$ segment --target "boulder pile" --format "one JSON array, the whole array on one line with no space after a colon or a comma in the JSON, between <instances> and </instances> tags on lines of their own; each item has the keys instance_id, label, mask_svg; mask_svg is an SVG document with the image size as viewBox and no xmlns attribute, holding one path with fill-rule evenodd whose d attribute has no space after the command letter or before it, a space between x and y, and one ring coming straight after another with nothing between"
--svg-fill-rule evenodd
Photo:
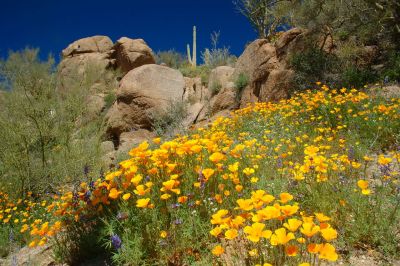
<instances>
[{"instance_id":1,"label":"boulder pile","mask_svg":"<svg viewBox=\"0 0 400 266\"><path fill-rule=\"evenodd\" d=\"M212 70L209 76L208 87L203 83L200 77L189 78L183 76L181 72L163 65L157 65L152 50L143 39L133 39L122 37L114 43L106 36L95 36L81 39L72 43L62 51L62 60L58 68L59 89L63 91L69 90L78 85L87 84L86 89L90 90L91 95L88 99L88 106L95 116L105 112L107 139L102 146L108 158L114 158L116 150L126 152L132 145L155 136L152 130L153 114L166 112L170 104L184 104L187 108L187 116L182 123L182 127L188 127L203 125L219 116L229 116L230 110L244 106L251 102L268 101L277 101L289 97L294 75L294 71L290 69L288 58L294 53L304 49L307 33L300 29L295 28L283 33L273 44L264 39L258 39L248 45L237 61L235 66L220 66ZM106 111L104 97L111 92L106 90L112 90L117 98ZM243 88L237 89L235 83L240 76L245 76L247 81ZM111 148L112 142L114 146L114 152Z\"/></svg>"}]
</instances>

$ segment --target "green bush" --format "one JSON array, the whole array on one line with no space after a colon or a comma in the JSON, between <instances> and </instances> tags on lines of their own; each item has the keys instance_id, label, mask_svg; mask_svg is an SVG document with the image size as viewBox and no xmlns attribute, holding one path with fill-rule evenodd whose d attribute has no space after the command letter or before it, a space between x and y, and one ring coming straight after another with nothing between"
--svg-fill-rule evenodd
<instances>
[{"instance_id":1,"label":"green bush","mask_svg":"<svg viewBox=\"0 0 400 266\"><path fill-rule=\"evenodd\" d=\"M353 61L357 61L358 55L354 53L358 53L353 46L344 46L339 51L338 57L315 48L309 49L302 53L294 54L290 60L290 64L296 72L294 83L297 85L297 89L301 90L308 89L310 84L319 81L330 86L340 86L360 88L369 83L375 82L377 79L377 75L367 66L359 66L349 63Z\"/></svg>"},{"instance_id":2,"label":"green bush","mask_svg":"<svg viewBox=\"0 0 400 266\"><path fill-rule=\"evenodd\" d=\"M325 74L331 72L337 62L336 58L332 55L326 53L317 48L310 48L303 52L294 54L289 60L292 67L296 72L295 81L296 86L297 84L297 89L302 90L307 89L310 84L320 81L326 83L331 83L325 78Z\"/></svg>"},{"instance_id":3,"label":"green bush","mask_svg":"<svg viewBox=\"0 0 400 266\"><path fill-rule=\"evenodd\" d=\"M116 100L117 98L116 99L116 95L115 93L111 91L112 92L107 93L105 97L104 98L105 104L105 108L106 110L110 108Z\"/></svg>"},{"instance_id":4,"label":"green bush","mask_svg":"<svg viewBox=\"0 0 400 266\"><path fill-rule=\"evenodd\" d=\"M3 81L0 86L5 91L1 100L0 121L0 138L4 141L0 141L0 186L12 197L21 197L29 191L38 194L57 191L60 185L67 185L84 178L88 178L88 173L84 173L84 169L90 168L96 173L100 168L99 157L99 145L102 134L102 118L91 120L85 119L86 109L86 101L89 91L83 88L89 87L87 83L82 83L80 87L69 88L68 92L61 93L57 89L57 84L52 57L47 62L42 62L37 58L38 50L27 49L23 51L11 53L8 59L0 62L0 76Z\"/></svg>"},{"instance_id":5,"label":"green bush","mask_svg":"<svg viewBox=\"0 0 400 266\"><path fill-rule=\"evenodd\" d=\"M76 265L85 261L91 261L93 264L93 259L101 257L103 261L111 256L110 255L102 244L100 224L102 225L99 221L95 222L86 222L82 221L74 224L70 224L68 227L68 231L62 233L55 238L55 244L53 248L54 257L57 262L69 263L67 265Z\"/></svg>"},{"instance_id":6,"label":"green bush","mask_svg":"<svg viewBox=\"0 0 400 266\"><path fill-rule=\"evenodd\" d=\"M172 49L173 50L164 51L160 51L155 54L156 62L157 64L161 64L163 63L167 65L169 67L177 69L181 67L184 63L185 65L185 57L180 53Z\"/></svg>"},{"instance_id":7,"label":"green bush","mask_svg":"<svg viewBox=\"0 0 400 266\"><path fill-rule=\"evenodd\" d=\"M236 101L239 102L240 102L241 97L244 89L248 84L249 83L249 79L247 75L243 73L240 73L236 79L234 83L235 84L236 92Z\"/></svg>"},{"instance_id":8,"label":"green bush","mask_svg":"<svg viewBox=\"0 0 400 266\"><path fill-rule=\"evenodd\" d=\"M385 71L384 76L389 78L390 81L395 81L400 82L400 53L393 53L389 58L388 66Z\"/></svg>"},{"instance_id":9,"label":"green bush","mask_svg":"<svg viewBox=\"0 0 400 266\"><path fill-rule=\"evenodd\" d=\"M365 85L372 82L376 81L377 77L377 75L371 71L367 69L360 68L354 67L347 67L349 68L345 69L341 75L342 83L345 87L348 87L361 88Z\"/></svg>"},{"instance_id":10,"label":"green bush","mask_svg":"<svg viewBox=\"0 0 400 266\"><path fill-rule=\"evenodd\" d=\"M213 82L210 86L210 91L212 96L216 95L217 94L221 91L222 87L222 85L218 82L214 83Z\"/></svg>"},{"instance_id":11,"label":"green bush","mask_svg":"<svg viewBox=\"0 0 400 266\"><path fill-rule=\"evenodd\" d=\"M208 66L204 65L199 66L195 67L192 66L187 63L187 64L182 65L179 69L183 75L183 76L188 77L192 77L190 78L196 77L200 77L203 85L207 85L208 83L208 81L211 70Z\"/></svg>"},{"instance_id":12,"label":"green bush","mask_svg":"<svg viewBox=\"0 0 400 266\"><path fill-rule=\"evenodd\" d=\"M311 48L303 52L294 54L290 61L291 65L296 71L304 73L309 75L313 77L321 77L326 70L330 70L331 66L331 59L329 55L319 49L315 48Z\"/></svg>"}]
</instances>

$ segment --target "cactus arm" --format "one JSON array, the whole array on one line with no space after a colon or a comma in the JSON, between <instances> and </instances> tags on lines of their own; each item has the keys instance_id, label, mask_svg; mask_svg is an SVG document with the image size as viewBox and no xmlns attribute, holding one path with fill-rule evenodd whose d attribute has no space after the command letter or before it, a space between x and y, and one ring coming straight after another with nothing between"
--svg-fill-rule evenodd
<instances>
[{"instance_id":1,"label":"cactus arm","mask_svg":"<svg viewBox=\"0 0 400 266\"><path fill-rule=\"evenodd\" d=\"M193 64L190 52L190 46L191 45L187 44L187 54L188 60L191 65L193 65Z\"/></svg>"},{"instance_id":2,"label":"cactus arm","mask_svg":"<svg viewBox=\"0 0 400 266\"><path fill-rule=\"evenodd\" d=\"M193 53L192 64L195 68L197 65L197 43L196 30L196 26L194 26L193 29Z\"/></svg>"}]
</instances>

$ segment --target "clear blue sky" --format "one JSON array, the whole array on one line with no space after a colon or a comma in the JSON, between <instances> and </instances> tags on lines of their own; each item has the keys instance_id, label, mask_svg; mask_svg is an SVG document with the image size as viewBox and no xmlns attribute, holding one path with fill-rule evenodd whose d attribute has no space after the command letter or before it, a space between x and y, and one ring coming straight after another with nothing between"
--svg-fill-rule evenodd
<instances>
[{"instance_id":1,"label":"clear blue sky","mask_svg":"<svg viewBox=\"0 0 400 266\"><path fill-rule=\"evenodd\" d=\"M9 50L20 50L27 46L31 47L40 48L42 59L51 53L58 59L62 49L75 40L88 36L99 35L108 35L114 42L120 37L143 38L154 51L173 49L186 53L186 43L191 43L192 37L192 26L197 25L198 51L210 46L210 34L214 31L221 31L220 46L229 46L233 54L240 55L246 43L255 39L256 35L247 20L235 10L232 0L118 0L111 1L71 0L66 1L56 0L0 0L0 57L5 58Z\"/></svg>"}]
</instances>

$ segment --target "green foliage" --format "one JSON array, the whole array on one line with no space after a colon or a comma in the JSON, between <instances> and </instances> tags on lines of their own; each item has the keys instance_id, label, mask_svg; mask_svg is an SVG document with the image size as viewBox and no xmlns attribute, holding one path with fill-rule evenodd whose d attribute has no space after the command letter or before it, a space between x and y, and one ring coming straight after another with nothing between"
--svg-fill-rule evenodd
<instances>
[{"instance_id":1,"label":"green foliage","mask_svg":"<svg viewBox=\"0 0 400 266\"><path fill-rule=\"evenodd\" d=\"M210 87L210 91L212 96L216 95L217 94L221 91L222 87L222 85L218 82L214 83L212 83Z\"/></svg>"},{"instance_id":2,"label":"green foliage","mask_svg":"<svg viewBox=\"0 0 400 266\"><path fill-rule=\"evenodd\" d=\"M306 28L317 34L330 35L343 40L348 40L353 36L357 36L360 42L364 43L378 40L382 40L387 37L381 35L382 31L391 31L394 29L389 29L387 25L390 15L395 9L391 4L385 3L383 9L380 8L378 2L385 2L383 1L351 0L345 1L335 0L331 1L309 0L304 1L281 1L276 8L275 16L280 17L287 18L291 26Z\"/></svg>"},{"instance_id":3,"label":"green foliage","mask_svg":"<svg viewBox=\"0 0 400 266\"><path fill-rule=\"evenodd\" d=\"M200 77L202 82L202 84L207 85L209 77L211 70L208 66L204 65L194 67L188 64L183 64L185 65L182 65L180 69L179 69L184 76L193 78L194 77Z\"/></svg>"},{"instance_id":4,"label":"green foliage","mask_svg":"<svg viewBox=\"0 0 400 266\"><path fill-rule=\"evenodd\" d=\"M155 54L157 64L161 64L163 63L167 65L167 66L175 69L179 69L180 67L186 63L185 57L180 53L172 49L173 50L164 51L160 51Z\"/></svg>"},{"instance_id":5,"label":"green foliage","mask_svg":"<svg viewBox=\"0 0 400 266\"><path fill-rule=\"evenodd\" d=\"M6 257L9 254L13 251L14 245L11 235L13 228L9 226L4 226L0 227L0 258Z\"/></svg>"},{"instance_id":6,"label":"green foliage","mask_svg":"<svg viewBox=\"0 0 400 266\"><path fill-rule=\"evenodd\" d=\"M83 262L86 260L93 261L93 259L99 256L106 258L110 256L102 244L102 240L100 236L101 221L91 221L89 222L76 222L78 223L68 225L68 230L58 235L54 240L54 253L56 261L66 263L69 265L75 265Z\"/></svg>"},{"instance_id":7,"label":"green foliage","mask_svg":"<svg viewBox=\"0 0 400 266\"><path fill-rule=\"evenodd\" d=\"M243 91L248 84L249 83L249 79L247 75L243 73L240 73L234 82L236 90L236 101L239 102L241 102L240 101Z\"/></svg>"},{"instance_id":8,"label":"green foliage","mask_svg":"<svg viewBox=\"0 0 400 266\"><path fill-rule=\"evenodd\" d=\"M343 85L343 81L347 84L360 86L364 82L376 81L376 74L369 70L372 64L386 64L389 60L388 51L399 51L400 43L400 10L398 0L380 0L376 1L358 0L343 1L339 0L326 1L314 0L296 1L283 0L278 2L274 8L274 16L279 18L286 19L289 25L307 30L307 39L311 41L313 47L323 48L326 40L333 40L333 48L339 61L336 67L336 71L323 70L325 79L316 75L321 81L330 84ZM361 67L363 48L367 45L377 45L381 53L376 62L365 62ZM300 73L296 78L302 89L308 81L314 81L316 77L309 78L305 73ZM396 67L388 69L386 76L396 81ZM371 79L367 76L372 73ZM316 61L320 58L317 54ZM315 70L319 71L316 65Z\"/></svg>"},{"instance_id":9,"label":"green foliage","mask_svg":"<svg viewBox=\"0 0 400 266\"><path fill-rule=\"evenodd\" d=\"M331 69L331 61L328 54L316 48L311 48L304 52L298 53L293 55L290 62L293 68L297 71L305 74L312 77L321 78L324 72Z\"/></svg>"},{"instance_id":10,"label":"green foliage","mask_svg":"<svg viewBox=\"0 0 400 266\"><path fill-rule=\"evenodd\" d=\"M385 71L384 76L389 78L390 81L395 81L400 82L400 53L393 53L390 57L389 59L388 66Z\"/></svg>"},{"instance_id":11,"label":"green foliage","mask_svg":"<svg viewBox=\"0 0 400 266\"><path fill-rule=\"evenodd\" d=\"M375 193L367 200L361 195L355 195L348 191L348 192L352 197L351 201L357 203L352 206L346 206L346 208L351 208L356 214L353 220L349 220L346 225L345 236L348 240L347 245L356 245L361 242L369 246L378 247L378 250L383 254L396 254L399 248L398 245L399 238L394 236L399 228L397 223L400 218L399 201L389 196L383 197L381 195L390 195L390 189L387 185L382 184L375 186ZM345 212L350 210L343 209L342 212L342 216L345 217Z\"/></svg>"},{"instance_id":12,"label":"green foliage","mask_svg":"<svg viewBox=\"0 0 400 266\"><path fill-rule=\"evenodd\" d=\"M106 110L110 108L116 100L117 98L115 92L111 91L109 93L108 92L104 98L105 104L105 108Z\"/></svg>"},{"instance_id":13,"label":"green foliage","mask_svg":"<svg viewBox=\"0 0 400 266\"><path fill-rule=\"evenodd\" d=\"M270 0L235 0L234 3L238 11L247 18L250 23L257 33L259 38L263 39L268 38L275 33L277 29L285 20L283 16L277 16L276 11L278 1Z\"/></svg>"},{"instance_id":14,"label":"green foliage","mask_svg":"<svg viewBox=\"0 0 400 266\"><path fill-rule=\"evenodd\" d=\"M2 87L7 90L1 99L0 122L0 138L7 141L0 142L0 185L13 197L21 196L30 191L36 193L53 192L57 190L60 185L83 178L83 170L85 166L97 171L100 166L97 158L99 154L99 144L102 132L102 119L87 122L84 118L86 110L85 100L89 92L81 87L69 88L68 93L61 94L57 89L52 57L46 62L42 62L37 58L38 50L27 49L22 52L11 53L8 60L0 62L0 75L4 81ZM85 89L87 84L83 82Z\"/></svg>"},{"instance_id":15,"label":"green foliage","mask_svg":"<svg viewBox=\"0 0 400 266\"><path fill-rule=\"evenodd\" d=\"M211 227L209 223L204 223L205 216L210 217L207 210L202 213L193 210L189 207L180 207L182 210L174 211L168 206L159 206L145 213L139 210L128 203L122 203L118 206L119 210L118 215L109 215L104 221L104 229L102 233L103 239L108 250L113 253L113 260L116 265L130 264L134 262L138 265L166 265L170 263L177 265L193 265L192 263L199 261L199 256L203 259L210 257L207 251L207 240L210 241L209 231ZM112 244L112 236L118 236L122 241L123 245L119 248ZM164 230L175 234L169 235L165 238L160 238L160 231ZM168 214L164 215L166 211Z\"/></svg>"},{"instance_id":16,"label":"green foliage","mask_svg":"<svg viewBox=\"0 0 400 266\"><path fill-rule=\"evenodd\" d=\"M329 54L317 48L312 48L300 53L294 54L290 60L291 65L295 71L295 83L298 90L308 89L309 84L314 83L318 81L327 84L335 86L341 85L347 87L361 88L368 83L375 82L377 79L377 75L366 66L354 64L360 59L356 48L349 47L341 49L339 55Z\"/></svg>"},{"instance_id":17,"label":"green foliage","mask_svg":"<svg viewBox=\"0 0 400 266\"><path fill-rule=\"evenodd\" d=\"M150 114L152 121L152 127L155 133L160 136L172 136L178 133L183 133L184 127L182 123L185 118L186 118L187 114L187 103L183 101L171 101L164 110L160 111L156 111Z\"/></svg>"},{"instance_id":18,"label":"green foliage","mask_svg":"<svg viewBox=\"0 0 400 266\"><path fill-rule=\"evenodd\" d=\"M324 74L332 70L334 66L335 62L335 58L331 55L324 52L314 47L311 47L306 51L294 54L290 59L290 63L293 68L296 72L295 83L298 89L302 90L307 89L310 83L314 83L318 81L326 82Z\"/></svg>"},{"instance_id":19,"label":"green foliage","mask_svg":"<svg viewBox=\"0 0 400 266\"><path fill-rule=\"evenodd\" d=\"M371 71L367 69L352 67L348 67L348 68L344 70L341 76L342 82L342 84L346 87L348 87L361 88L369 83L376 81L377 77L377 75Z\"/></svg>"}]
</instances>

